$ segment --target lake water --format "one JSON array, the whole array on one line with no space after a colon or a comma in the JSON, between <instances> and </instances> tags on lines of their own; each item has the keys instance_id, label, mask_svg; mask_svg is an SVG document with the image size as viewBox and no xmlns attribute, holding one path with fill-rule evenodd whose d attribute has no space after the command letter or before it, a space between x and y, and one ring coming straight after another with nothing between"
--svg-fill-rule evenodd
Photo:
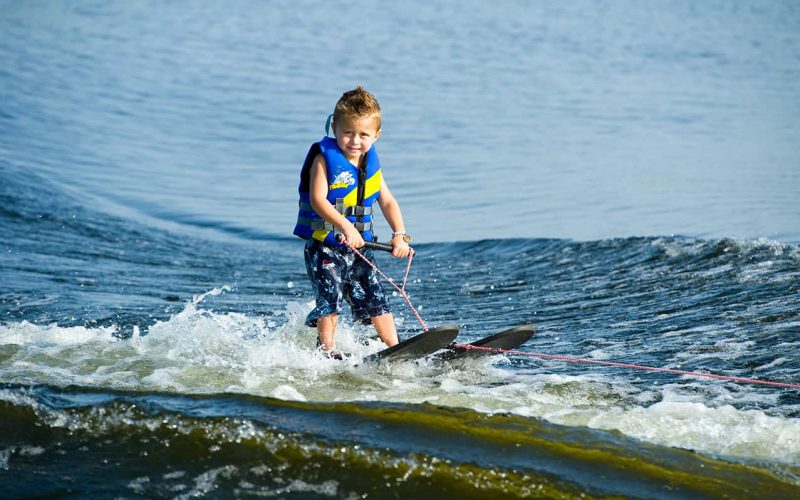
<instances>
[{"instance_id":1,"label":"lake water","mask_svg":"<svg viewBox=\"0 0 800 500\"><path fill-rule=\"evenodd\" d=\"M515 324L534 323L538 332L523 350L800 384L800 6L795 2L440 2L25 2L0 1L0 423L0 495L362 497L469 495L475 497L614 495L641 497L796 496L800 483L800 394L798 390L511 356L495 356L457 366L428 363L367 368L320 358L302 319L312 306L299 241L293 236L300 165L341 93L361 83L376 95L383 109L383 134L376 147L418 249L408 290L429 324L458 323L467 342ZM359 357L380 349L368 331L344 321L339 345ZM392 300L403 338L420 330L399 297ZM404 264L379 255L381 268L401 276Z\"/></svg>"}]
</instances>

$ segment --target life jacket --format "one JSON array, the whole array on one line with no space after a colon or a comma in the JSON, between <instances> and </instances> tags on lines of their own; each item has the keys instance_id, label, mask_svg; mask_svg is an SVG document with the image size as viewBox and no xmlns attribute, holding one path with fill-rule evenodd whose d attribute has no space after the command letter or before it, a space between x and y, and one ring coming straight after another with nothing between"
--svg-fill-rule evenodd
<instances>
[{"instance_id":1,"label":"life jacket","mask_svg":"<svg viewBox=\"0 0 800 500\"><path fill-rule=\"evenodd\" d=\"M377 153L373 145L361 162L364 168L359 168L350 163L339 148L335 139L327 136L311 146L302 167L299 189L299 211L294 234L305 239L314 239L333 246L345 246L334 239L340 231L314 211L310 202L310 172L313 161L317 154L322 154L325 160L327 171L328 189L327 200L359 230L366 241L373 241L373 205L380 195L382 180L381 169Z\"/></svg>"}]
</instances>

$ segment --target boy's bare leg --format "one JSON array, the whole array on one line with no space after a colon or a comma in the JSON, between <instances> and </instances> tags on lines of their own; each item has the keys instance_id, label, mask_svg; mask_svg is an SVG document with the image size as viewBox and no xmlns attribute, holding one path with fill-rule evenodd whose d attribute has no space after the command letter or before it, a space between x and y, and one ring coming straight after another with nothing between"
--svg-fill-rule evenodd
<instances>
[{"instance_id":1,"label":"boy's bare leg","mask_svg":"<svg viewBox=\"0 0 800 500\"><path fill-rule=\"evenodd\" d=\"M371 317L371 321L381 339L386 345L390 347L398 343L398 338L392 314L387 312L386 314Z\"/></svg>"},{"instance_id":2,"label":"boy's bare leg","mask_svg":"<svg viewBox=\"0 0 800 500\"><path fill-rule=\"evenodd\" d=\"M338 316L337 312L327 316L321 317L317 320L317 327L318 337L325 351L330 351L334 349L335 345L335 338Z\"/></svg>"}]
</instances>

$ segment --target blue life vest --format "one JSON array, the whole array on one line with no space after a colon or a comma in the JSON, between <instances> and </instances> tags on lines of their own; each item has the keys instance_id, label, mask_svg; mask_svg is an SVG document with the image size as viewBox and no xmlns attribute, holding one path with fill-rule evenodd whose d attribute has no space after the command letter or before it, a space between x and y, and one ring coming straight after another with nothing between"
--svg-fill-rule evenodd
<instances>
[{"instance_id":1,"label":"blue life vest","mask_svg":"<svg viewBox=\"0 0 800 500\"><path fill-rule=\"evenodd\" d=\"M356 167L346 158L339 148L334 138L324 137L322 140L312 145L309 150L302 168L299 189L299 209L297 222L293 234L305 239L313 239L335 246L344 246L334 239L340 231L314 211L310 202L310 172L313 161L317 154L322 154L325 160L327 171L328 189L327 200L359 230L366 241L372 241L373 205L380 195L382 180L381 167L374 146L366 153L366 159L361 161L363 168Z\"/></svg>"}]
</instances>

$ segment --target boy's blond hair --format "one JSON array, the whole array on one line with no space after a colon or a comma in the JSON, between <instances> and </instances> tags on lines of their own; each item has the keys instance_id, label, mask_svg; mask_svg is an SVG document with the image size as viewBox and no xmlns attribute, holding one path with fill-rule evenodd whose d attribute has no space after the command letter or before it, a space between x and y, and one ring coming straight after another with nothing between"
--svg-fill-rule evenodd
<instances>
[{"instance_id":1,"label":"boy's blond hair","mask_svg":"<svg viewBox=\"0 0 800 500\"><path fill-rule=\"evenodd\" d=\"M379 131L381 127L381 110L378 102L372 94L359 85L354 89L346 92L341 96L336 105L333 115L333 124L340 123L345 119L358 119L373 116L377 118Z\"/></svg>"}]
</instances>

